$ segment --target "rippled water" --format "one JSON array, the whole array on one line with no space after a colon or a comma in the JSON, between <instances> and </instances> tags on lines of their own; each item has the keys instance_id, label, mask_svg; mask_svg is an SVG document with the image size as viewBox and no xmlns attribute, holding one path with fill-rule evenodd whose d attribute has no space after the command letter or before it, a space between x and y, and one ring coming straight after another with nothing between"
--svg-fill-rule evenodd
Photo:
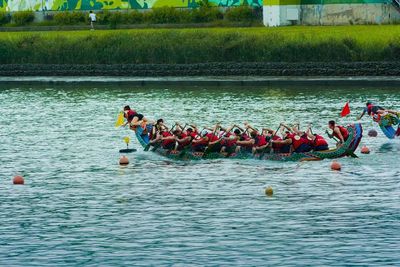
<instances>
[{"instance_id":1,"label":"rippled water","mask_svg":"<svg viewBox=\"0 0 400 267\"><path fill-rule=\"evenodd\" d=\"M193 162L172 162L149 152L143 152L134 140L132 146L140 150L129 155L131 164L126 167L118 166L119 149L124 148L123 137L131 133L126 129L117 129L113 127L119 109L128 103L151 118L164 117L170 125L177 120L184 122L194 122L201 126L221 121L228 123L240 123L247 120L258 126L276 127L279 122L301 121L302 125L312 122L316 131L323 132L329 119L337 119L344 102L351 98L352 116L340 122L351 122L366 100L373 100L384 106L400 109L398 88L200 88L134 88L112 84L95 88L75 85L57 86L45 84L41 86L24 87L0 85L0 266L23 265L57 266L92 265L155 265L225 265L265 266L278 265L400 265L400 203L399 168L400 142L387 140L380 132L377 138L364 137L361 144L367 144L373 152L369 155L359 154L359 159L340 159L344 169L340 172L334 172L329 169L330 161L297 163L286 163L250 160L226 160ZM25 178L26 186L13 186L11 181L14 174L22 174ZM267 186L274 187L274 197L266 197L263 190ZM374 127L367 118L362 121L366 131Z\"/></svg>"}]
</instances>

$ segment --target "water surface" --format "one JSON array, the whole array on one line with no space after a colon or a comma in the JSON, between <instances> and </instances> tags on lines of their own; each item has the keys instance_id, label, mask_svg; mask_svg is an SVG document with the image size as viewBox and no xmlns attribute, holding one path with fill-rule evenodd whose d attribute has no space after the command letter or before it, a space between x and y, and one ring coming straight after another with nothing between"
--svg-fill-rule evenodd
<instances>
[{"instance_id":1,"label":"water surface","mask_svg":"<svg viewBox=\"0 0 400 267\"><path fill-rule=\"evenodd\" d=\"M118 165L119 149L124 148L122 137L133 134L127 129L117 129L113 127L118 112L126 103L153 119L163 117L170 125L176 121L197 123L199 127L221 121L225 125L249 121L257 127L264 126L275 128L281 122L300 122L303 127L312 122L316 132L325 132L328 119L335 119L344 124L353 121L367 100L373 100L384 106L400 109L398 88L233 88L217 87L157 88L151 87L139 88L109 84L104 86L76 85L59 86L45 84L36 86L0 85L0 235L0 265L72 266L125 265L181 266L194 265L244 265L248 266L291 265L400 265L400 201L399 170L400 142L387 140L380 132L377 138L364 137L361 144L369 146L372 152L357 159L340 159L344 169L338 173L330 170L330 161L295 163L287 163L251 160L224 160L193 162L173 162L149 152L143 152L134 139L131 145L139 151L128 155L131 163L125 168ZM338 115L346 100L351 100L351 116L339 120ZM23 186L12 186L11 179L14 174L23 174L27 183ZM266 197L263 190L267 186L274 187L274 197ZM366 117L362 122L366 131L375 127Z\"/></svg>"}]
</instances>

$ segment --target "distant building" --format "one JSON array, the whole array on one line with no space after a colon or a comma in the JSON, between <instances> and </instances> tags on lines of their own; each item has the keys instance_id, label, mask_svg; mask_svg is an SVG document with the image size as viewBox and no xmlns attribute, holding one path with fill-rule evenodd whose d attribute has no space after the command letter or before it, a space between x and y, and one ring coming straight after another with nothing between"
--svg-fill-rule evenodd
<instances>
[{"instance_id":1,"label":"distant building","mask_svg":"<svg viewBox=\"0 0 400 267\"><path fill-rule=\"evenodd\" d=\"M338 25L361 24L387 24L400 21L400 0L320 0L264 0L263 7L263 21L265 26L270 26L305 25Z\"/></svg>"}]
</instances>

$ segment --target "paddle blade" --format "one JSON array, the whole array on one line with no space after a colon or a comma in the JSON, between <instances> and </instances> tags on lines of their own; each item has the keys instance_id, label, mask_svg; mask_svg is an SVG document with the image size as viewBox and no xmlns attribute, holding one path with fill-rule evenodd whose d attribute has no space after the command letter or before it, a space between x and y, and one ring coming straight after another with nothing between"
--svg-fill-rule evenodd
<instances>
[{"instance_id":1,"label":"paddle blade","mask_svg":"<svg viewBox=\"0 0 400 267\"><path fill-rule=\"evenodd\" d=\"M123 138L124 142L128 145L130 141L130 137L128 136L127 136Z\"/></svg>"},{"instance_id":2,"label":"paddle blade","mask_svg":"<svg viewBox=\"0 0 400 267\"><path fill-rule=\"evenodd\" d=\"M118 115L117 120L115 124L115 127L119 127L123 125L124 123L124 113L122 112L121 111Z\"/></svg>"}]
</instances>

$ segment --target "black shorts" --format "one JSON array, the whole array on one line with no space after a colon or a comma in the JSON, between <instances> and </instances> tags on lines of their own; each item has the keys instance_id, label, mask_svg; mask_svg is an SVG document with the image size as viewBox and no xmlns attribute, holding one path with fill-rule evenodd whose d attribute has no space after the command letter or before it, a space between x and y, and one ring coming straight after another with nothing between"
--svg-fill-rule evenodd
<instances>
[{"instance_id":1,"label":"black shorts","mask_svg":"<svg viewBox=\"0 0 400 267\"><path fill-rule=\"evenodd\" d=\"M174 149L175 145L175 144L176 143L172 142L170 143L165 146L162 147L165 149L170 150Z\"/></svg>"},{"instance_id":2,"label":"black shorts","mask_svg":"<svg viewBox=\"0 0 400 267\"><path fill-rule=\"evenodd\" d=\"M137 114L130 116L129 116L128 120L131 121L136 117L138 118L138 121L142 120L144 117L144 115L137 113Z\"/></svg>"},{"instance_id":3,"label":"black shorts","mask_svg":"<svg viewBox=\"0 0 400 267\"><path fill-rule=\"evenodd\" d=\"M219 143L217 143L213 145L209 145L207 150L209 151L207 152L220 152L220 151L222 147L223 146Z\"/></svg>"},{"instance_id":4,"label":"black shorts","mask_svg":"<svg viewBox=\"0 0 400 267\"><path fill-rule=\"evenodd\" d=\"M192 146L192 150L195 152L204 152L206 145L202 144L198 144L200 145L196 145Z\"/></svg>"},{"instance_id":5,"label":"black shorts","mask_svg":"<svg viewBox=\"0 0 400 267\"><path fill-rule=\"evenodd\" d=\"M321 146L317 146L312 149L315 151L319 151L328 150L329 149L328 145L319 145Z\"/></svg>"}]
</instances>

